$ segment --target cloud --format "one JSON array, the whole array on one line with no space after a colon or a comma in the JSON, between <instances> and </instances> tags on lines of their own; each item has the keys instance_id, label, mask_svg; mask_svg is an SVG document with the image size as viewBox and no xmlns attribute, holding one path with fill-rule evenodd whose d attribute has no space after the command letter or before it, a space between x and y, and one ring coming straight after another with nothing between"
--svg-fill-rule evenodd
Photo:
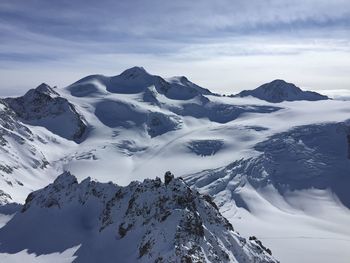
<instances>
[{"instance_id":1,"label":"cloud","mask_svg":"<svg viewBox=\"0 0 350 263\"><path fill-rule=\"evenodd\" d=\"M14 86L18 80L11 80L4 74L9 71L20 74L31 69L35 80L55 75L50 70L67 74L62 83L68 84L72 77L87 72L95 73L103 68L108 73L136 64L151 67L157 72L175 72L174 67L181 74L200 75L200 69L196 73L192 68L193 64L202 69L202 63L210 63L205 68L220 66L217 70L225 71L224 67L237 65L228 61L234 60L245 65L246 70L261 66L260 59L266 59L273 68L269 69L278 75L286 57L296 57L288 60L294 63L291 67L297 72L297 65L305 69L319 66L308 60L312 54L326 54L327 60L318 72L334 72L330 65L350 57L350 2L346 0L288 0L284 1L276 0L225 0L171 1L153 0L105 1L77 0L73 1L17 0L2 0L0 4L0 80ZM305 76L289 72L291 78L305 79ZM68 74L66 68L74 68L78 74ZM241 80L242 86L248 85L249 81ZM207 80L204 84L212 85L213 81ZM249 73L240 78L251 78ZM226 80L235 83L231 77ZM229 83L223 85L228 89ZM333 52L333 56L329 56L329 52ZM347 79L342 74L341 79Z\"/></svg>"},{"instance_id":2,"label":"cloud","mask_svg":"<svg viewBox=\"0 0 350 263\"><path fill-rule=\"evenodd\" d=\"M326 95L334 99L339 100L350 100L350 86L349 89L342 89L324 90L319 91Z\"/></svg>"},{"instance_id":3,"label":"cloud","mask_svg":"<svg viewBox=\"0 0 350 263\"><path fill-rule=\"evenodd\" d=\"M0 16L3 24L11 24L21 31L29 31L33 33L59 37L65 40L103 42L146 39L159 39L180 42L199 40L203 37L210 38L247 34L268 33L289 33L297 34L301 31L312 29L315 33L330 27L337 30L349 29L350 25L350 1L298 0L281 1L273 0L264 1L256 0L247 1L239 0L226 0L212 1L208 0L190 1L181 0L172 2L168 1L152 0L146 2L141 0L119 1L33 1L5 0L0 3Z\"/></svg>"}]
</instances>

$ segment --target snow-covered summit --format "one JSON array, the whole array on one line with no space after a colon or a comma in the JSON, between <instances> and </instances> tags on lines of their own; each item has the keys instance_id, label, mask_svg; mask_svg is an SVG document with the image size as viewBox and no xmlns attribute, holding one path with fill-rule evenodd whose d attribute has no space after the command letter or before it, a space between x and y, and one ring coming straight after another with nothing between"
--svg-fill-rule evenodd
<instances>
[{"instance_id":1,"label":"snow-covered summit","mask_svg":"<svg viewBox=\"0 0 350 263\"><path fill-rule=\"evenodd\" d=\"M174 85L175 84L187 87L187 88L197 90L200 94L207 95L213 95L213 93L208 89L206 89L197 85L189 80L187 77L183 76L176 76L167 79L168 82Z\"/></svg>"},{"instance_id":2,"label":"snow-covered summit","mask_svg":"<svg viewBox=\"0 0 350 263\"><path fill-rule=\"evenodd\" d=\"M107 92L122 94L135 94L145 92L148 88L153 86L159 94L162 94L170 99L179 100L188 100L200 95L207 94L205 95L213 94L208 90L203 88L191 82L186 78L171 78L167 80L159 76L150 74L142 67L133 67L124 71L119 75L110 77L99 75L94 75L88 76L74 83L67 88L73 96L89 96L94 95L102 86ZM87 92L88 89L91 92Z\"/></svg>"},{"instance_id":3,"label":"snow-covered summit","mask_svg":"<svg viewBox=\"0 0 350 263\"><path fill-rule=\"evenodd\" d=\"M51 97L56 97L60 96L55 90L45 83L41 83L37 88L30 90L29 90L27 94L45 94ZM24 96L26 96L25 94Z\"/></svg>"},{"instance_id":4,"label":"snow-covered summit","mask_svg":"<svg viewBox=\"0 0 350 263\"><path fill-rule=\"evenodd\" d=\"M246 240L233 230L232 225L221 215L216 206L209 196L204 196L189 188L181 178L175 178L169 171L165 175L164 184L159 178L152 180L148 179L143 182L132 182L129 186L123 187L109 183L98 183L88 178L80 183L68 171L61 175L50 185L29 195L21 213L16 214L12 220L0 230L0 252L13 253L26 249L38 255L63 251L73 246L81 245L75 253L76 257L75 262L110 262L110 260L128 262L277 262L271 255L271 251L265 247L257 240Z\"/></svg>"},{"instance_id":5,"label":"snow-covered summit","mask_svg":"<svg viewBox=\"0 0 350 263\"><path fill-rule=\"evenodd\" d=\"M87 125L82 115L78 113L74 105L64 98L57 92L47 84L43 83L36 88L30 90L23 96L15 98L7 98L4 100L22 121L31 125L43 126L52 132L60 136L70 140L80 141L82 139L87 127Z\"/></svg>"},{"instance_id":6,"label":"snow-covered summit","mask_svg":"<svg viewBox=\"0 0 350 263\"><path fill-rule=\"evenodd\" d=\"M142 67L138 66L134 66L134 67L127 69L120 74L120 76L122 76L126 78L136 78L149 76L152 74L150 74Z\"/></svg>"},{"instance_id":7,"label":"snow-covered summit","mask_svg":"<svg viewBox=\"0 0 350 263\"><path fill-rule=\"evenodd\" d=\"M277 79L269 83L264 84L253 90L245 90L236 95L236 96L240 97L244 97L251 96L274 103L278 103L284 101L289 101L306 100L311 101L324 100L328 99L328 97L315 92L309 91L304 91L292 83L289 83L283 80Z\"/></svg>"}]
</instances>

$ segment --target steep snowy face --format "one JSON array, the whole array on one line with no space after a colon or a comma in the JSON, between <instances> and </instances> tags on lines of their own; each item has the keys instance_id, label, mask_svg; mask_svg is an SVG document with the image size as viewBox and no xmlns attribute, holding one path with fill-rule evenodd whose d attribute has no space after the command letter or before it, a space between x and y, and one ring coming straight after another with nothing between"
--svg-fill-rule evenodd
<instances>
[{"instance_id":1,"label":"steep snowy face","mask_svg":"<svg viewBox=\"0 0 350 263\"><path fill-rule=\"evenodd\" d=\"M272 185L283 195L288 191L311 189L330 189L339 199L344 205L350 208L350 196L348 190L350 186L350 170L349 147L350 121L345 122L314 125L310 125L298 127L286 132L280 133L272 136L267 140L257 144L254 148L260 153L257 157L236 161L225 167L213 170L204 171L186 178L189 183L195 186L199 189L205 189L209 194L216 195L223 191L227 190L232 193L232 198L240 204L245 203L239 197L238 192L247 182L256 189Z\"/></svg>"},{"instance_id":2,"label":"steep snowy face","mask_svg":"<svg viewBox=\"0 0 350 263\"><path fill-rule=\"evenodd\" d=\"M0 169L0 204L12 201L12 192L28 191L28 188L24 186L22 179L22 174L25 170L31 174L32 169L36 169L42 171L43 173L48 164L48 161L37 146L36 142L44 144L45 140L41 137L33 132L19 120L17 115L9 106L5 101L0 99L0 154L1 158Z\"/></svg>"},{"instance_id":3,"label":"steep snowy face","mask_svg":"<svg viewBox=\"0 0 350 263\"><path fill-rule=\"evenodd\" d=\"M251 96L274 103L278 103L284 101L291 101L306 100L310 101L325 100L329 97L314 92L308 91L303 91L292 83L285 82L284 80L275 80L271 82L264 84L253 90L245 90L236 95L236 96L240 97L244 97Z\"/></svg>"},{"instance_id":4,"label":"steep snowy face","mask_svg":"<svg viewBox=\"0 0 350 263\"><path fill-rule=\"evenodd\" d=\"M46 128L50 131L64 138L78 142L82 140L87 127L87 125L84 119L77 111L74 105L72 104L66 99L60 96L54 89L43 83L35 89L29 90L24 96L16 98L10 98L4 99L10 108L14 111L21 121L28 124L36 126L41 126Z\"/></svg>"},{"instance_id":5,"label":"steep snowy face","mask_svg":"<svg viewBox=\"0 0 350 263\"><path fill-rule=\"evenodd\" d=\"M209 196L204 196L189 188L182 179L176 178L170 173L166 173L164 183L158 178L154 180L147 179L142 183L133 181L128 187L122 187L109 183L100 183L92 181L88 178L79 184L74 176L66 172L56 179L53 184L32 193L28 197L21 213L17 213L7 225L0 229L0 252L5 253L15 253L25 249L38 255L62 251L74 246L81 245L75 254L77 257L74 262L109 262L113 260L119 262L277 262L271 255L271 251L263 246L259 240L246 240L233 230L232 225L221 215L216 206Z\"/></svg>"}]
</instances>

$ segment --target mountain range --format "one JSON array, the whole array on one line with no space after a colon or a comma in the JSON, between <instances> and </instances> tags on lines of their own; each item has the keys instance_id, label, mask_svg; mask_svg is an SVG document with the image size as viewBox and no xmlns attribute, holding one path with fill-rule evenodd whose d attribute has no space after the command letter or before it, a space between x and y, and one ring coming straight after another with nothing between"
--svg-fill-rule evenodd
<instances>
[{"instance_id":1,"label":"mountain range","mask_svg":"<svg viewBox=\"0 0 350 263\"><path fill-rule=\"evenodd\" d=\"M350 235L347 226L350 215L349 175L350 167L350 104L345 101L332 100L315 92L303 91L294 85L278 79L250 91L244 91L235 96L225 97L194 84L185 77L164 78L149 73L141 67L133 67L116 76L90 75L64 88L51 87L44 83L20 97L0 99L0 204L0 259L10 262L21 259L27 262L96 262L96 254L101 255L100 262L109 262L110 258L122 258L127 262L208 262L330 262L337 256L338 262L345 262L350 255L347 248ZM163 183L157 176L168 175ZM322 245L323 250L312 253ZM172 177L167 171L173 172L177 178Z\"/></svg>"}]
</instances>

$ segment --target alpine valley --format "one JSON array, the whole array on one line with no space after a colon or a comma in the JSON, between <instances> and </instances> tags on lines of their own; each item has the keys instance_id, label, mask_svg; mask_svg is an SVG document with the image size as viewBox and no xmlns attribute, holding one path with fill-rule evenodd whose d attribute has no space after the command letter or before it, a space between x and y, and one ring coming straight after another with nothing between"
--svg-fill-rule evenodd
<instances>
[{"instance_id":1,"label":"alpine valley","mask_svg":"<svg viewBox=\"0 0 350 263\"><path fill-rule=\"evenodd\" d=\"M228 96L216 94L193 83L185 77L164 78L149 73L141 67L133 67L116 76L90 75L64 88L51 87L44 83L20 97L0 99L0 262L250 262L320 262L349 263L350 249L350 101L335 100L314 92L306 91L282 80L274 80L255 89Z\"/></svg>"}]
</instances>

